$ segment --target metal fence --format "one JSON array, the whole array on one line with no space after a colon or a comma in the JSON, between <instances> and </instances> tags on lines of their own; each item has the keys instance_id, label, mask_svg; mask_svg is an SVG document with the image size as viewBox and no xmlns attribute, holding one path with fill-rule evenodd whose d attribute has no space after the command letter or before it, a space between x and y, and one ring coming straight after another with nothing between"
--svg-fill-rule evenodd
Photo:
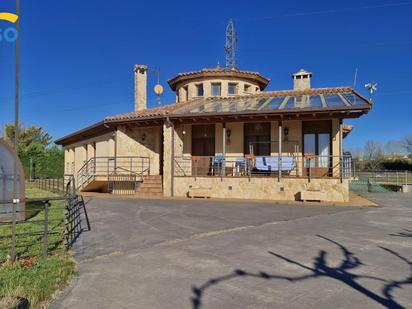
<instances>
[{"instance_id":1,"label":"metal fence","mask_svg":"<svg viewBox=\"0 0 412 309\"><path fill-rule=\"evenodd\" d=\"M23 258L33 256L41 256L45 257L52 253L69 250L73 244L83 231L90 230L90 225L83 197L76 194L73 176L65 184L65 193L57 197L47 197L27 199L25 209L14 212L7 209L4 212L0 203L0 262L9 259ZM60 186L51 186L54 182L37 182L38 185L44 188L51 188L60 190ZM12 220L18 218L24 218L24 220ZM5 201L11 203L14 201ZM22 210L25 214L21 214Z\"/></svg>"},{"instance_id":2,"label":"metal fence","mask_svg":"<svg viewBox=\"0 0 412 309\"><path fill-rule=\"evenodd\" d=\"M38 188L47 191L55 193L65 193L67 181L69 181L68 180L67 176L65 181L65 177L60 177L62 178L44 178L34 179L30 181L26 181L26 185Z\"/></svg>"},{"instance_id":3,"label":"metal fence","mask_svg":"<svg viewBox=\"0 0 412 309\"><path fill-rule=\"evenodd\" d=\"M353 176L350 182L349 187L352 192L364 193L368 192L377 193L382 193L386 192L404 190L403 186L410 185L412 184L412 176L410 171L355 171Z\"/></svg>"},{"instance_id":4,"label":"metal fence","mask_svg":"<svg viewBox=\"0 0 412 309\"><path fill-rule=\"evenodd\" d=\"M412 173L406 170L404 171L397 171L379 170L377 171L356 171L354 177L360 179L369 179L377 183L391 185L412 185Z\"/></svg>"}]
</instances>

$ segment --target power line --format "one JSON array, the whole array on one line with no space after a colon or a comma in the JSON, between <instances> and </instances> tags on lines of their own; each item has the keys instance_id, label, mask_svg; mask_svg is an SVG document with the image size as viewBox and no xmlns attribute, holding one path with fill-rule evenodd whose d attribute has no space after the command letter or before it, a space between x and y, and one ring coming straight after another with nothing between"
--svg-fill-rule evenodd
<instances>
[{"instance_id":1,"label":"power line","mask_svg":"<svg viewBox=\"0 0 412 309\"><path fill-rule=\"evenodd\" d=\"M267 16L252 18L245 18L235 19L236 21L241 22L247 22L260 21L271 20L280 18L295 17L309 16L318 15L332 14L349 12L363 10L383 8L391 7L395 7L408 5L412 5L412 1L408 1L410 2L391 3L376 5L365 6L348 8L338 9L333 9L318 11L305 12L285 14L272 16Z\"/></svg>"}]
</instances>

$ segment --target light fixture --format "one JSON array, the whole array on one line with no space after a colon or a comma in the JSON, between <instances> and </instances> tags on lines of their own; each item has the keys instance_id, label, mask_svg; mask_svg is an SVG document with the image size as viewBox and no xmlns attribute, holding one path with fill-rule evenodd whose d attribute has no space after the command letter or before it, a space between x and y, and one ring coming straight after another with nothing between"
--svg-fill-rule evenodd
<instances>
[{"instance_id":1,"label":"light fixture","mask_svg":"<svg viewBox=\"0 0 412 309\"><path fill-rule=\"evenodd\" d=\"M146 133L142 133L141 138L142 141L145 141L146 137Z\"/></svg>"},{"instance_id":2,"label":"light fixture","mask_svg":"<svg viewBox=\"0 0 412 309\"><path fill-rule=\"evenodd\" d=\"M289 130L286 126L283 131L284 131L284 140L287 141L288 141L288 138Z\"/></svg>"},{"instance_id":3,"label":"light fixture","mask_svg":"<svg viewBox=\"0 0 412 309\"><path fill-rule=\"evenodd\" d=\"M231 136L231 129L227 129L226 132L227 138L230 138Z\"/></svg>"}]
</instances>

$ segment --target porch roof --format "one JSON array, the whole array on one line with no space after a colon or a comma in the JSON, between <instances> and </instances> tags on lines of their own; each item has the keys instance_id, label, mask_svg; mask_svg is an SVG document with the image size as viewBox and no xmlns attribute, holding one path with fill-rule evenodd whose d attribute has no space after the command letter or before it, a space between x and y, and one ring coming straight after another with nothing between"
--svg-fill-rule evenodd
<instances>
[{"instance_id":1,"label":"porch roof","mask_svg":"<svg viewBox=\"0 0 412 309\"><path fill-rule=\"evenodd\" d=\"M198 101L197 103L179 108L173 111L170 116L190 116L202 114L224 114L263 113L267 114L289 112L298 113L302 111L346 110L351 109L357 109L368 110L372 107L370 102L350 88L324 88L320 89L296 90L267 92L256 95L225 97L227 98L210 98Z\"/></svg>"},{"instance_id":2,"label":"porch roof","mask_svg":"<svg viewBox=\"0 0 412 309\"><path fill-rule=\"evenodd\" d=\"M82 130L75 132L56 141L57 144L66 145L104 131L123 123L133 123L141 125L161 125L167 117L172 120L195 122L199 119L206 119L212 121L245 121L245 116L249 121L252 117L256 120L272 118L277 119L299 119L324 117L329 118L354 118L366 113L372 108L371 102L350 87L337 87L335 88L323 88L300 90L293 90L262 92L258 94L208 98L204 99L196 99L185 102L171 104L145 110L106 117L103 121Z\"/></svg>"},{"instance_id":3,"label":"porch roof","mask_svg":"<svg viewBox=\"0 0 412 309\"><path fill-rule=\"evenodd\" d=\"M212 116L220 117L227 116L231 117L256 115L271 116L290 114L300 114L327 113L338 112L340 118L347 118L350 112L360 112L357 117L371 109L372 105L370 101L349 87L339 87L335 88L322 88L302 90L291 90L264 92L258 94L233 96L227 97L215 97L204 99L198 98L187 102L177 103L151 109L112 116L105 118L106 123L154 120L167 117L174 119L214 117Z\"/></svg>"}]
</instances>

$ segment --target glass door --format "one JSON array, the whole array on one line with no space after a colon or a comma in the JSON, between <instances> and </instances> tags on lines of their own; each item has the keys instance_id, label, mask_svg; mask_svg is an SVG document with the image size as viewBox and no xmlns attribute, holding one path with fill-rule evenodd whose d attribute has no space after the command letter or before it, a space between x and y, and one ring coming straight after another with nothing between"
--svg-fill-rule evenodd
<instances>
[{"instance_id":1,"label":"glass door","mask_svg":"<svg viewBox=\"0 0 412 309\"><path fill-rule=\"evenodd\" d=\"M318 167L323 168L329 168L330 164L330 134L328 133L320 133L322 134L318 134L318 147L319 163Z\"/></svg>"},{"instance_id":2,"label":"glass door","mask_svg":"<svg viewBox=\"0 0 412 309\"><path fill-rule=\"evenodd\" d=\"M316 134L304 134L304 154L311 154L315 155L316 153ZM304 166L307 167L315 167L315 161L312 159L305 159Z\"/></svg>"}]
</instances>

